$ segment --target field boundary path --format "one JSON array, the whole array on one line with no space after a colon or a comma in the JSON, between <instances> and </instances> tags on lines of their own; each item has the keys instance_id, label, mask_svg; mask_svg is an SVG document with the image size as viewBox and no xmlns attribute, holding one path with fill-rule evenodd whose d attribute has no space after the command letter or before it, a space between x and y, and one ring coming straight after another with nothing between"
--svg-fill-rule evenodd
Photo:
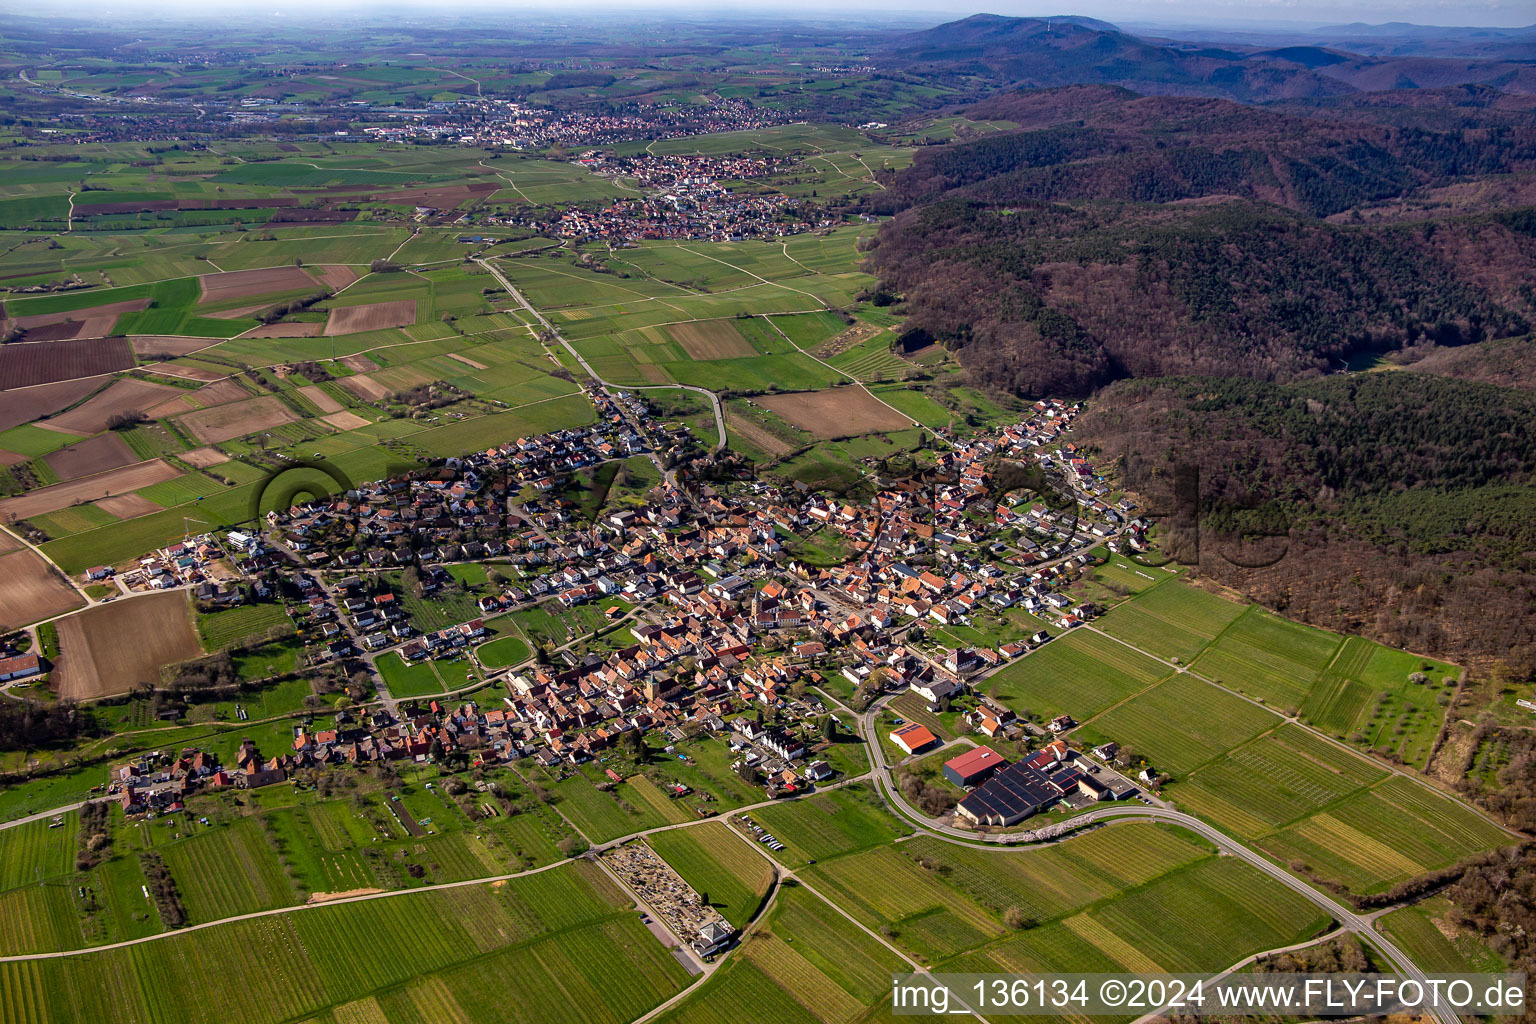
<instances>
[{"instance_id":1,"label":"field boundary path","mask_svg":"<svg viewBox=\"0 0 1536 1024\"><path fill-rule=\"evenodd\" d=\"M531 304L528 300L491 261L478 257L475 261L488 270L511 296L538 321L551 337L558 341L589 377L602 386L622 390L687 390L707 396L710 400L717 427L717 451L724 448L727 438L723 409L718 394L707 389L688 385L653 385L630 387L614 384L601 377L575 348L542 313ZM551 358L558 363L558 359L551 353Z\"/></svg>"}]
</instances>

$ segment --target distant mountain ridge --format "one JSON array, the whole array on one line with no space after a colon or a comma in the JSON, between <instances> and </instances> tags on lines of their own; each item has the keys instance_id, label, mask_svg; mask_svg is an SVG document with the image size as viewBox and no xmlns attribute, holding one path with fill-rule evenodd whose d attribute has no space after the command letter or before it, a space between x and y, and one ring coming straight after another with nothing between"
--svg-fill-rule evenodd
<instances>
[{"instance_id":1,"label":"distant mountain ridge","mask_svg":"<svg viewBox=\"0 0 1536 1024\"><path fill-rule=\"evenodd\" d=\"M980 14L891 39L883 48L888 62L905 63L913 71L989 80L995 85L1043 88L1077 84L1120 85L1145 94L1179 94L1228 98L1250 103L1329 97L1364 90L1442 87L1461 84L1485 84L1511 92L1536 92L1536 63L1512 59L1503 51L1524 40L1520 29L1492 38L1501 45L1500 55L1489 59L1442 59L1417 53L1365 55L1335 41L1321 46L1312 41L1321 33L1309 33L1306 46L1215 46L1138 36L1104 21L1074 16L1020 17Z\"/></svg>"}]
</instances>

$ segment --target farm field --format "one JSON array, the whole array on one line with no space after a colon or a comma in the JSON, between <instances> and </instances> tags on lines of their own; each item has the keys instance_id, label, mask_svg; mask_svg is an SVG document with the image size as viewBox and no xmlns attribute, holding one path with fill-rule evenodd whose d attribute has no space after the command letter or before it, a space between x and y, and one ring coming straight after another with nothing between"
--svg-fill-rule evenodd
<instances>
[{"instance_id":1,"label":"farm field","mask_svg":"<svg viewBox=\"0 0 1536 1024\"><path fill-rule=\"evenodd\" d=\"M1379 892L1402 880L1448 865L1471 853L1511 843L1514 838L1468 808L1407 778L1395 776L1291 827L1260 840L1259 846L1280 861L1298 861L1314 872L1362 892Z\"/></svg>"},{"instance_id":2,"label":"farm field","mask_svg":"<svg viewBox=\"0 0 1536 1024\"><path fill-rule=\"evenodd\" d=\"M42 424L51 429L61 429L83 434L94 434L107 429L112 416L132 411L146 411L166 400L181 395L183 389L130 378L119 378L93 397L63 414L52 417Z\"/></svg>"},{"instance_id":3,"label":"farm field","mask_svg":"<svg viewBox=\"0 0 1536 1024\"><path fill-rule=\"evenodd\" d=\"M557 798L556 808L591 842L602 843L636 831L686 820L692 815L680 816L676 808L666 805L666 800L648 781L641 778L617 784L596 781L603 773L578 771L568 778L550 787ZM609 791L600 790L597 785L606 785Z\"/></svg>"},{"instance_id":4,"label":"farm field","mask_svg":"<svg viewBox=\"0 0 1536 1024\"><path fill-rule=\"evenodd\" d=\"M743 1007L751 1006L753 1015L779 1021L842 1024L863 1018L866 1009L888 998L891 972L903 969L903 961L814 895L796 886L782 890L763 928L749 936L727 964L708 981L657 1020L672 1024L722 1024L739 1019Z\"/></svg>"},{"instance_id":5,"label":"farm field","mask_svg":"<svg viewBox=\"0 0 1536 1024\"><path fill-rule=\"evenodd\" d=\"M197 629L206 650L215 651L243 645L264 638L274 638L293 632L293 625L283 606L279 603L240 604L234 607L209 613L199 613L196 617Z\"/></svg>"},{"instance_id":6,"label":"farm field","mask_svg":"<svg viewBox=\"0 0 1536 1024\"><path fill-rule=\"evenodd\" d=\"M1169 579L1118 605L1093 623L1094 628L1179 665L1188 665L1195 675L1300 719L1360 749L1423 768L1461 673L1456 666L1379 645L1360 637L1345 637L1279 617L1256 606L1240 605Z\"/></svg>"},{"instance_id":7,"label":"farm field","mask_svg":"<svg viewBox=\"0 0 1536 1024\"><path fill-rule=\"evenodd\" d=\"M778 838L787 849L773 855L792 868L804 867L811 859L820 862L837 855L886 844L910 831L908 827L890 815L867 784L860 783L792 802L768 807L751 812L755 821Z\"/></svg>"},{"instance_id":8,"label":"farm field","mask_svg":"<svg viewBox=\"0 0 1536 1024\"><path fill-rule=\"evenodd\" d=\"M0 629L11 629L67 612L84 604L85 600L60 577L58 573L33 551L13 549L0 551L0 574L6 581L0 589Z\"/></svg>"},{"instance_id":9,"label":"farm field","mask_svg":"<svg viewBox=\"0 0 1536 1024\"><path fill-rule=\"evenodd\" d=\"M1085 729L1094 738L1112 740L1145 756L1158 768L1181 776L1280 723L1272 713L1184 674L1176 674L1085 723Z\"/></svg>"},{"instance_id":10,"label":"farm field","mask_svg":"<svg viewBox=\"0 0 1536 1024\"><path fill-rule=\"evenodd\" d=\"M0 500L0 513L22 519L72 506L89 500L126 494L151 485L175 479L181 475L181 471L161 460L151 460L32 490L22 495Z\"/></svg>"},{"instance_id":11,"label":"farm field","mask_svg":"<svg viewBox=\"0 0 1536 1024\"><path fill-rule=\"evenodd\" d=\"M860 387L845 387L822 391L760 397L755 401L792 425L821 439L855 436L878 431L902 430L912 426L911 420L880 402Z\"/></svg>"},{"instance_id":12,"label":"farm field","mask_svg":"<svg viewBox=\"0 0 1536 1024\"><path fill-rule=\"evenodd\" d=\"M1178 833L1149 824L1130 824L1085 834L1053 847L1022 851L978 851L921 837L893 846L878 847L817 864L810 872L867 926L895 931L898 943L924 961L937 962L1003 938L1009 931L1004 916L1019 917L1035 926L1184 868L1208 856L1204 848ZM1128 861L1125 855L1134 849L1140 855Z\"/></svg>"},{"instance_id":13,"label":"farm field","mask_svg":"<svg viewBox=\"0 0 1536 1024\"><path fill-rule=\"evenodd\" d=\"M60 652L55 684L59 695L76 699L123 693L142 682L159 683L161 667L199 656L203 649L193 629L187 595L180 591L166 591L99 605L58 621Z\"/></svg>"},{"instance_id":14,"label":"farm field","mask_svg":"<svg viewBox=\"0 0 1536 1024\"><path fill-rule=\"evenodd\" d=\"M349 1020L361 1005L392 1011L390 1020L416 1006L457 1019L487 1019L488 1013L523 1024L623 1024L677 992L686 976L677 961L647 932L608 881L593 869L575 865L509 882L300 910L167 938L126 949L9 965L0 974L0 1000L67 1018L83 1007L91 1020L115 1022L212 1022L239 1017L254 1024L272 1024L335 1010ZM491 982L492 978L528 994L531 1003L507 1017L508 1002ZM303 948L308 955L295 960L284 952ZM356 956L364 946L375 955Z\"/></svg>"},{"instance_id":15,"label":"farm field","mask_svg":"<svg viewBox=\"0 0 1536 1024\"><path fill-rule=\"evenodd\" d=\"M216 828L164 847L162 855L176 882L184 908L193 924L301 902L283 872L282 865L256 818L244 818L232 825Z\"/></svg>"},{"instance_id":16,"label":"farm field","mask_svg":"<svg viewBox=\"0 0 1536 1024\"><path fill-rule=\"evenodd\" d=\"M1185 972L1220 970L1255 952L1312 938L1330 925L1327 916L1303 897L1235 858L1208 857L1182 870L1171 872L1092 908L1019 933L984 950L945 963L945 970L980 973L1076 971Z\"/></svg>"},{"instance_id":17,"label":"farm field","mask_svg":"<svg viewBox=\"0 0 1536 1024\"><path fill-rule=\"evenodd\" d=\"M1160 658L1189 663L1214 639L1245 611L1246 606L1206 592L1176 580L1169 580L1125 603L1119 605L1095 622L1096 627Z\"/></svg>"},{"instance_id":18,"label":"farm field","mask_svg":"<svg viewBox=\"0 0 1536 1024\"><path fill-rule=\"evenodd\" d=\"M998 698L1018 712L1028 710L1049 717L1067 713L1079 721L1086 721L1170 674L1170 668L1103 635L1082 629L1069 632L989 678L989 686L997 686Z\"/></svg>"}]
</instances>

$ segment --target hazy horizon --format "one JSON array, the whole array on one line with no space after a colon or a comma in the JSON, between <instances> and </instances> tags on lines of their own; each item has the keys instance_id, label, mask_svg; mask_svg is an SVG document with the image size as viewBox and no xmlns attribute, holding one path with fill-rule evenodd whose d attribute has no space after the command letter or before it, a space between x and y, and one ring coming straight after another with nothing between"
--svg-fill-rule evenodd
<instances>
[{"instance_id":1,"label":"hazy horizon","mask_svg":"<svg viewBox=\"0 0 1536 1024\"><path fill-rule=\"evenodd\" d=\"M694 0L634 0L568 0L558 6L518 0L461 0L451 5L430 0L382 5L361 0L331 0L294 6L274 0L266 11L253 11L249 4L232 0L89 0L64 3L52 0L22 4L0 0L0 12L20 16L112 21L131 18L151 21L221 19L238 10L245 18L267 22L339 19L367 24L397 17L461 15L465 19L490 16L538 16L579 21L603 16L701 18L877 23L886 20L903 25L921 21L935 25L980 13L1037 17L1079 15L1144 30L1179 28L1237 28L1249 30L1298 31L1357 23L1376 25L1403 22L1432 27L1519 29L1536 23L1536 12L1528 1L1480 0L1473 3L1389 0L1353 0L1342 5L1310 0L1225 0L1189 5L1166 0L1086 1L1066 7L1050 4L997 2L958 11L934 11L931 0L842 0L834 7L808 0L788 0L767 11L746 0L728 0L706 5Z\"/></svg>"}]
</instances>

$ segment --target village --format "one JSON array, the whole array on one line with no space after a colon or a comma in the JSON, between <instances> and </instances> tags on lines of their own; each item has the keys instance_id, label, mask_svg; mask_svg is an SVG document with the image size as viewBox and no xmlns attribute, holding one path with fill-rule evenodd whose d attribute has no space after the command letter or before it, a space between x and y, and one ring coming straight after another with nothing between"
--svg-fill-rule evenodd
<instances>
[{"instance_id":1,"label":"village","mask_svg":"<svg viewBox=\"0 0 1536 1024\"><path fill-rule=\"evenodd\" d=\"M979 693L987 674L1097 614L1094 606L1067 593L1098 547L1114 551L1140 546L1148 524L1127 501L1109 505L1091 467L1064 438L1076 407L1041 401L1021 423L927 448L922 475L889 481L871 469L875 497L862 505L753 477L726 457L700 454L656 418L636 394L590 385L599 425L517 440L401 478L360 485L343 495L267 513L263 529L204 536L155 552L129 573L135 587L192 586L200 602L281 601L312 645L315 662L367 663L389 651L407 663L466 658L492 635L485 619L518 610L606 603L603 644L539 647L528 660L491 674L472 700L399 701L376 679L380 703L295 723L289 749L260 751L249 741L231 766L191 750L118 768L113 793L128 811L172 810L199 787L262 788L311 769L396 761L501 765L526 759L556 774L650 741L686 762L690 741L713 736L729 745L732 772L771 799L803 793L847 776L851 762L837 758L838 712L857 713L892 695L912 693L931 711L964 701L967 726L982 740L1053 738L1033 756L1011 763L984 745L950 760L945 775L969 792L954 819L971 827L1010 827L1047 807L1126 798L1135 787L1104 781L1055 735L1071 727L1064 715L1044 731ZM632 505L612 504L589 514L556 495L568 475L618 459L660 456L685 467ZM453 583L452 565L492 561L499 582L475 602L481 617L433 630L419 627L383 571L407 567L422 599ZM1032 491L995 493L992 472L1010 462L1045 467L1074 495L1073 508L1053 508ZM990 646L943 643L940 630L1006 611L1040 626ZM795 537L822 529L838 536L853 554L839 564L817 565L791 550ZM915 756L938 742L929 730L911 723L889 739Z\"/></svg>"},{"instance_id":2,"label":"village","mask_svg":"<svg viewBox=\"0 0 1536 1024\"><path fill-rule=\"evenodd\" d=\"M447 141L470 145L499 146L522 150L535 150L553 146L595 146L640 139L655 140L728 131L748 130L782 123L784 116L739 100L723 99L697 105L623 104L609 111L559 111L515 100L486 97L435 103L419 108L376 107L362 101L343 106L349 116L386 123L363 127L362 134L373 139Z\"/></svg>"}]
</instances>

